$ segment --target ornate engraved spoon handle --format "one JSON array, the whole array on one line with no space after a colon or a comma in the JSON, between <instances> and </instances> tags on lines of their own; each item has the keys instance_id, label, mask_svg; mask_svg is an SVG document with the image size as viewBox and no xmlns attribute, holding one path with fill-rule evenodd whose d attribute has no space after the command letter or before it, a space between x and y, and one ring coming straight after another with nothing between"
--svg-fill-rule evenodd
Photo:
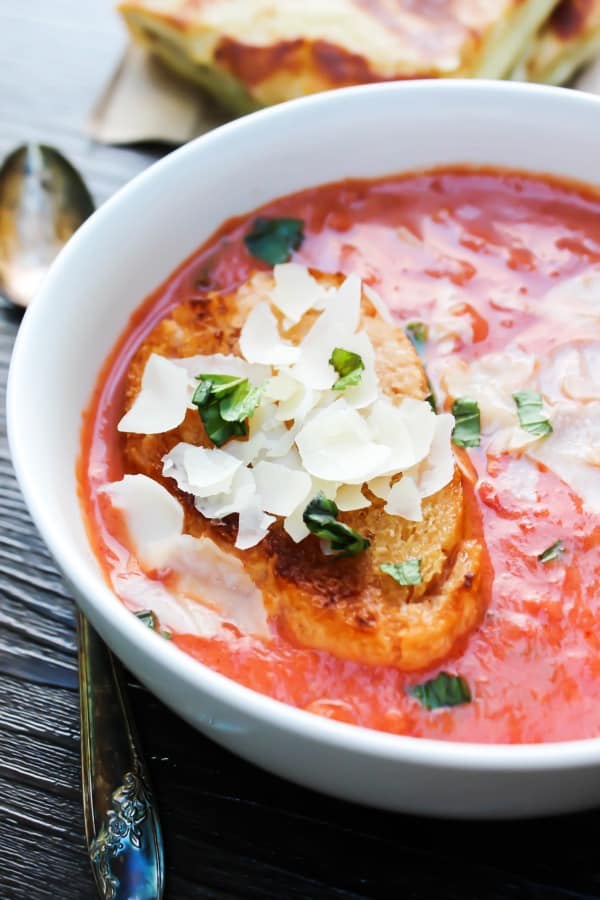
<instances>
[{"instance_id":1,"label":"ornate engraved spoon handle","mask_svg":"<svg viewBox=\"0 0 600 900\"><path fill-rule=\"evenodd\" d=\"M104 900L159 900L163 897L164 869L162 838L159 820L149 787L147 773L126 696L126 691L120 665L81 613L78 613L82 777L83 801L86 835L92 868L100 896Z\"/></svg>"}]
</instances>

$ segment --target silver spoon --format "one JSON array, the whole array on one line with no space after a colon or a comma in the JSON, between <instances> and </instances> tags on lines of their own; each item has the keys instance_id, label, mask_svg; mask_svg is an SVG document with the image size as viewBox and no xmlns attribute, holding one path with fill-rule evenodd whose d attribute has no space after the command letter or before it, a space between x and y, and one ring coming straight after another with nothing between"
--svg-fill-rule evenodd
<instances>
[{"instance_id":1,"label":"silver spoon","mask_svg":"<svg viewBox=\"0 0 600 900\"><path fill-rule=\"evenodd\" d=\"M100 897L104 900L160 900L163 894L164 870L161 830L126 693L125 683L120 665L83 615L78 612L78 633L82 777L84 817L89 854ZM57 150L43 145L27 144L14 151L0 167L0 293L11 303L25 307L31 302L49 266L61 248L93 210L93 201L80 175Z\"/></svg>"},{"instance_id":2,"label":"silver spoon","mask_svg":"<svg viewBox=\"0 0 600 900\"><path fill-rule=\"evenodd\" d=\"M93 201L87 188L80 176L67 160L53 148L36 144L28 144L18 148L5 160L0 169L0 290L10 302L23 307L27 306L35 294L49 266L61 248L94 209Z\"/></svg>"}]
</instances>

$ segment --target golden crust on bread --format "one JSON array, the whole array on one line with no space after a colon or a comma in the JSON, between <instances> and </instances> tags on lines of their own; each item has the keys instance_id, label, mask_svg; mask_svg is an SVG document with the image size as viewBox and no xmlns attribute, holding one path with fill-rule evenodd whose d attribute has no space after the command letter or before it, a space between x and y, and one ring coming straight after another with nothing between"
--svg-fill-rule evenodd
<instances>
[{"instance_id":1,"label":"golden crust on bread","mask_svg":"<svg viewBox=\"0 0 600 900\"><path fill-rule=\"evenodd\" d=\"M162 457L181 441L211 447L198 412L190 410L181 426L168 433L153 435L127 434L123 440L127 473L142 473L156 479L182 501L185 511L185 531L196 536L208 535L224 549L237 555L263 594L268 613L277 619L283 631L299 644L331 652L339 657L368 663L392 665L408 671L422 669L444 658L481 621L486 601L481 587L482 551L479 541L470 534L459 471L447 486L423 502L423 522L417 523L384 513L384 502L370 494L371 507L341 514L339 519L372 541L369 549L355 557L325 556L314 535L296 544L276 521L265 539L252 549L241 551L233 546L237 530L236 515L220 521L205 519L194 507L193 498L178 491L173 480L162 476ZM130 407L138 393L144 368L150 352L173 358L217 353L237 353L240 328L252 307L272 284L272 275L263 272L233 292L211 295L181 304L155 328L133 358L126 381L125 407ZM383 392L398 400L407 396L424 399L429 391L423 366L403 331L384 322L363 294L361 323L375 348L377 372ZM398 563L418 556L422 561L422 584L405 588L380 570L381 563ZM286 336L298 341L311 325L310 313Z\"/></svg>"},{"instance_id":2,"label":"golden crust on bread","mask_svg":"<svg viewBox=\"0 0 600 900\"><path fill-rule=\"evenodd\" d=\"M406 0L216 0L124 0L118 6L134 39L162 58L171 67L203 86L237 114L318 91L367 82L422 77L453 76L502 77L507 74L555 5L557 0L429 0L417 3Z\"/></svg>"},{"instance_id":3,"label":"golden crust on bread","mask_svg":"<svg viewBox=\"0 0 600 900\"><path fill-rule=\"evenodd\" d=\"M600 0L562 0L529 48L514 72L513 77L517 79L558 85L566 83L584 66L600 53Z\"/></svg>"}]
</instances>

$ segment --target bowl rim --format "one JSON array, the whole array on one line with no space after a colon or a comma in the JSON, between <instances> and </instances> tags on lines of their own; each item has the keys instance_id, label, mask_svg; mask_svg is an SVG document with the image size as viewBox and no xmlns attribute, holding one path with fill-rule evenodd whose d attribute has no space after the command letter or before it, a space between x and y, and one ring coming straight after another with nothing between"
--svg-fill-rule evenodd
<instances>
[{"instance_id":1,"label":"bowl rim","mask_svg":"<svg viewBox=\"0 0 600 900\"><path fill-rule=\"evenodd\" d=\"M130 643L154 666L208 695L245 717L328 747L392 761L411 763L424 767L487 772L518 772L562 770L595 766L600 760L600 737L530 744L508 744L454 741L394 734L325 718L253 690L213 670L150 631L127 610L104 581L101 573L93 574L87 561L70 544L68 531L54 529L50 512L44 507L43 490L36 483L36 475L25 466L24 431L18 414L20 386L28 377L28 359L34 354L37 320L59 289L62 276L98 224L105 221L166 171L203 148L284 119L309 106L317 110L365 95L371 102L389 93L486 95L492 100L499 95L519 95L536 99L542 96L554 103L583 106L600 115L600 97L557 87L498 81L451 79L361 85L307 96L238 118L176 149L141 172L109 198L78 230L56 259L46 277L34 304L27 310L14 345L7 386L7 430L12 461L28 510L51 554L72 585L85 611Z\"/></svg>"}]
</instances>

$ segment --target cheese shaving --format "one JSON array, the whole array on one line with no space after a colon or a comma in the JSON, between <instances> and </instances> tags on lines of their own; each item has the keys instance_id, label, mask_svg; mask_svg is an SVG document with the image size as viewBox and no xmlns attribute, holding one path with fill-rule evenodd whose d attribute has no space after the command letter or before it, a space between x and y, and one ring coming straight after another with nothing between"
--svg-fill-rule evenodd
<instances>
[{"instance_id":1,"label":"cheese shaving","mask_svg":"<svg viewBox=\"0 0 600 900\"><path fill-rule=\"evenodd\" d=\"M361 484L378 473L390 457L390 450L384 443L377 443L372 439L371 432L366 421L342 399L336 401L330 406L317 412L299 432L296 441L304 466L311 475L327 480L337 479L347 483Z\"/></svg>"},{"instance_id":2,"label":"cheese shaving","mask_svg":"<svg viewBox=\"0 0 600 900\"><path fill-rule=\"evenodd\" d=\"M279 332L276 318L266 302L260 302L249 314L244 324L240 337L240 349L247 362L271 365L288 365L294 362L298 358L299 352L298 348L282 339Z\"/></svg>"},{"instance_id":3,"label":"cheese shaving","mask_svg":"<svg viewBox=\"0 0 600 900\"><path fill-rule=\"evenodd\" d=\"M391 487L384 510L391 515L398 515L410 521L418 522L422 521L421 495L414 480L409 475L405 475Z\"/></svg>"},{"instance_id":4,"label":"cheese shaving","mask_svg":"<svg viewBox=\"0 0 600 900\"><path fill-rule=\"evenodd\" d=\"M119 422L117 430L124 432L150 434L164 433L180 425L186 415L188 404L188 377L182 369L171 361L153 353L149 358L142 377L141 388L132 406Z\"/></svg>"},{"instance_id":5,"label":"cheese shaving","mask_svg":"<svg viewBox=\"0 0 600 900\"><path fill-rule=\"evenodd\" d=\"M254 468L257 490L264 510L277 516L289 516L304 500L308 500L311 486L311 478L304 472L294 470L280 464L262 461Z\"/></svg>"},{"instance_id":6,"label":"cheese shaving","mask_svg":"<svg viewBox=\"0 0 600 900\"><path fill-rule=\"evenodd\" d=\"M234 475L242 463L229 454L217 448L207 448L180 443L163 458L163 476L176 478L179 489L199 497L206 497L229 491Z\"/></svg>"},{"instance_id":7,"label":"cheese shaving","mask_svg":"<svg viewBox=\"0 0 600 900\"><path fill-rule=\"evenodd\" d=\"M234 625L243 633L269 637L269 630L261 593L252 581L239 559L223 551L209 538L195 538L182 532L184 521L183 509L176 499L160 484L146 475L127 475L120 481L109 484L104 489L114 506L123 513L133 550L142 568L150 571L161 567L171 572L170 591L140 572L133 580L129 572L119 579L118 592L137 607L136 596L143 596L146 604L150 603L163 624L176 630L214 634L223 620ZM190 619L182 618L181 605L187 606ZM174 607L168 602L174 593L179 603ZM202 604L204 608L194 611L195 604Z\"/></svg>"},{"instance_id":8,"label":"cheese shaving","mask_svg":"<svg viewBox=\"0 0 600 900\"><path fill-rule=\"evenodd\" d=\"M319 284L310 274L306 268L295 263L276 264L273 270L275 285L271 295L272 302L289 321L294 324L298 323L309 310L317 305L323 295L323 289Z\"/></svg>"}]
</instances>

